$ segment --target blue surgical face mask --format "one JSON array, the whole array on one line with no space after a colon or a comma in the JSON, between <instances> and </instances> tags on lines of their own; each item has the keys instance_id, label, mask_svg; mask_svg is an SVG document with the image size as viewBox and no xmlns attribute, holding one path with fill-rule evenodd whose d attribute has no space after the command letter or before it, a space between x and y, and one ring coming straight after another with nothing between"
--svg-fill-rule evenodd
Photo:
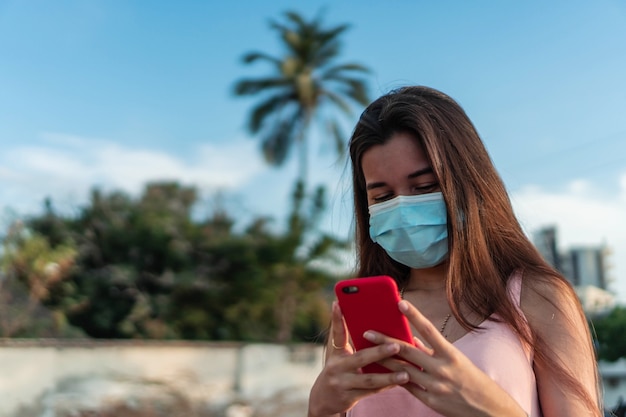
<instances>
[{"instance_id":1,"label":"blue surgical face mask","mask_svg":"<svg viewBox=\"0 0 626 417\"><path fill-rule=\"evenodd\" d=\"M427 268L437 265L446 259L448 253L447 228L447 215L445 203L441 192L409 196L398 196L390 200L369 206L370 220L370 236L372 240L380 245L388 254L392 258L398 262L412 268L419 269Z\"/></svg>"}]
</instances>

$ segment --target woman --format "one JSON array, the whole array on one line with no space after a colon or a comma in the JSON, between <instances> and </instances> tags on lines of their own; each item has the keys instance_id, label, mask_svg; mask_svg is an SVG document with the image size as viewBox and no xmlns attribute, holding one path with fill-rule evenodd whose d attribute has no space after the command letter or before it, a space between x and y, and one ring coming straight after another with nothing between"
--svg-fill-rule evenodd
<instances>
[{"instance_id":1,"label":"woman","mask_svg":"<svg viewBox=\"0 0 626 417\"><path fill-rule=\"evenodd\" d=\"M514 215L506 190L469 118L455 101L439 91L423 87L404 87L381 97L364 110L350 141L358 255L358 276L389 275L396 280L403 299L398 306L408 319L416 339L414 346L369 330L364 336L378 345L355 353L338 306L333 304L331 328L325 365L310 392L309 417L344 415L355 417L370 416L522 416L601 416L596 362L586 321L579 302L569 283L544 261L523 232ZM364 374L359 368L377 361L393 372L380 374Z\"/></svg>"}]
</instances>

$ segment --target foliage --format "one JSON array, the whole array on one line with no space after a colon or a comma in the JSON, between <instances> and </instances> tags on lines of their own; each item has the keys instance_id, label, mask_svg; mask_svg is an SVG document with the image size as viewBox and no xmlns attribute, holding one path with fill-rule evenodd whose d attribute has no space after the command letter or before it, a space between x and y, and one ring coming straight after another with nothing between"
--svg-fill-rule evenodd
<instances>
[{"instance_id":1,"label":"foliage","mask_svg":"<svg viewBox=\"0 0 626 417\"><path fill-rule=\"evenodd\" d=\"M54 289L64 285L74 266L77 250L71 241L60 242L53 248L45 235L30 232L21 222L15 222L3 240L2 257L0 261L1 272L0 279L0 337L21 337L33 335L48 336L69 336L81 334L69 327L65 317L59 309L43 309L42 304L49 300Z\"/></svg>"},{"instance_id":2,"label":"foliage","mask_svg":"<svg viewBox=\"0 0 626 417\"><path fill-rule=\"evenodd\" d=\"M258 78L245 78L235 82L234 93L239 96L260 96L260 100L249 115L248 126L251 133L259 135L264 156L270 164L280 166L286 159L293 144L297 144L300 149L300 180L306 182L307 166L306 135L310 124L317 116L319 122L326 127L328 137L334 140L335 149L342 156L345 148L343 137L335 111L322 113L323 108L329 105L347 115L351 115L351 103L366 105L368 101L366 82L352 74L363 74L370 71L365 67L355 63L335 64L341 48L340 37L349 27L344 24L332 27L323 27L320 17L307 21L297 13L290 11L284 14L285 22L270 21L270 28L277 32L284 49L284 56L276 57L255 50L244 55L243 62L247 64L263 61L270 64L273 70L270 75Z\"/></svg>"},{"instance_id":3,"label":"foliage","mask_svg":"<svg viewBox=\"0 0 626 417\"><path fill-rule=\"evenodd\" d=\"M621 358L626 358L626 339L624 336L626 333L626 307L620 306L616 306L611 312L604 316L598 317L593 320L593 330L595 330L598 355L598 359L614 362Z\"/></svg>"},{"instance_id":4,"label":"foliage","mask_svg":"<svg viewBox=\"0 0 626 417\"><path fill-rule=\"evenodd\" d=\"M284 232L272 231L270 219L256 218L238 233L226 209L218 208L205 219L194 219L191 214L198 197L195 189L174 183L150 183L138 199L117 191L106 194L94 189L89 203L73 216L57 215L49 200L43 215L31 218L4 239L2 292L4 309L0 311L0 323L6 328L4 336L42 336L42 329L33 322L10 323L7 318L32 317L35 311L45 311L68 331L100 338L178 338L198 340L311 341L328 323L327 293L334 278L332 274L312 267L315 261L329 259L343 243L317 231L316 226L324 207L325 195L320 187L309 200L301 182L294 191L292 211Z\"/></svg>"}]
</instances>

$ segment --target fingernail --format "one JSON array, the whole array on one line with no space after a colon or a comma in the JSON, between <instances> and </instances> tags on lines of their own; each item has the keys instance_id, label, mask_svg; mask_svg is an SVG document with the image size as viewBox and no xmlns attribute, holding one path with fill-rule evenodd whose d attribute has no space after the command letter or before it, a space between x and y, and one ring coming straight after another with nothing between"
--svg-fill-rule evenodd
<instances>
[{"instance_id":1,"label":"fingernail","mask_svg":"<svg viewBox=\"0 0 626 417\"><path fill-rule=\"evenodd\" d=\"M338 301L334 300L332 306L332 311L336 312L341 313L341 310Z\"/></svg>"},{"instance_id":2,"label":"fingernail","mask_svg":"<svg viewBox=\"0 0 626 417\"><path fill-rule=\"evenodd\" d=\"M401 372L397 374L396 374L395 378L398 383L405 383L409 381L409 376L407 372Z\"/></svg>"},{"instance_id":3,"label":"fingernail","mask_svg":"<svg viewBox=\"0 0 626 417\"><path fill-rule=\"evenodd\" d=\"M409 308L408 306L408 302L405 300L403 300L399 302L398 306L401 312L407 312Z\"/></svg>"},{"instance_id":4,"label":"fingernail","mask_svg":"<svg viewBox=\"0 0 626 417\"><path fill-rule=\"evenodd\" d=\"M374 342L376 338L375 339L375 335L371 332L369 331L365 331L367 332L364 332L363 337L368 340L372 342Z\"/></svg>"},{"instance_id":5,"label":"fingernail","mask_svg":"<svg viewBox=\"0 0 626 417\"><path fill-rule=\"evenodd\" d=\"M423 349L425 347L421 340L415 336L413 338L414 346L419 347L417 348Z\"/></svg>"},{"instance_id":6,"label":"fingernail","mask_svg":"<svg viewBox=\"0 0 626 417\"><path fill-rule=\"evenodd\" d=\"M386 346L386 350L391 353L395 353L399 351L400 348L398 344L396 343L390 343L390 344Z\"/></svg>"}]
</instances>

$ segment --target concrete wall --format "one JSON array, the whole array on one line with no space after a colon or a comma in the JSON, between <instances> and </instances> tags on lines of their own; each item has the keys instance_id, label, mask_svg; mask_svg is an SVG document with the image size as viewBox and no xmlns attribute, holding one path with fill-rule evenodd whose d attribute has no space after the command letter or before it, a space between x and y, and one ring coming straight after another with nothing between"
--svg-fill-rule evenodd
<instances>
[{"instance_id":1,"label":"concrete wall","mask_svg":"<svg viewBox=\"0 0 626 417\"><path fill-rule=\"evenodd\" d=\"M122 401L137 403L144 401L181 401L217 411L213 415L230 415L225 406L235 403L252 405L237 415L276 416L305 415L307 397L311 386L322 366L322 348L315 345L281 345L216 343L108 341L52 341L0 340L0 417L61 416L67 410L96 410L104 405ZM601 363L600 368L604 381L605 403L609 408L615 406L620 396L626 397L626 360L613 363ZM278 405L286 406L279 410Z\"/></svg>"},{"instance_id":2,"label":"concrete wall","mask_svg":"<svg viewBox=\"0 0 626 417\"><path fill-rule=\"evenodd\" d=\"M56 415L55 410L80 407L96 409L104 403L111 403L126 397L133 397L135 402L144 397L184 397L186 401L197 401L208 407L219 408L233 401L261 404L266 400L281 395L287 400L305 405L309 389L322 366L322 348L314 345L294 345L230 344L169 342L26 341L6 340L0 342L0 417L14 417L28 415Z\"/></svg>"}]
</instances>

